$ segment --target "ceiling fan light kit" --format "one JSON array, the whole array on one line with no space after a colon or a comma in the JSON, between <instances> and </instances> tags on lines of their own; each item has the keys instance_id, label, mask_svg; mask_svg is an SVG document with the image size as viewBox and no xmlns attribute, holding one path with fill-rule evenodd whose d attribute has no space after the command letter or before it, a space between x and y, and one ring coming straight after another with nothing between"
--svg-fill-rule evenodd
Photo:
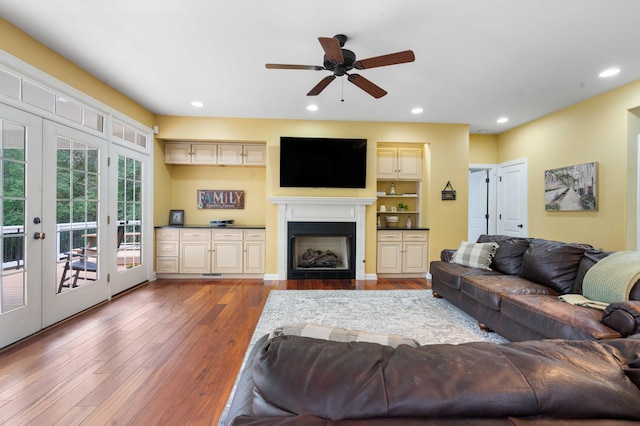
<instances>
[{"instance_id":1,"label":"ceiling fan light kit","mask_svg":"<svg viewBox=\"0 0 640 426\"><path fill-rule=\"evenodd\" d=\"M347 35L339 34L331 38L325 37L319 37L318 39L325 53L323 59L323 66L312 65L266 64L266 69L288 69L297 70L332 71L331 75L325 77L307 93L307 96L317 96L337 77L347 76L348 81L352 83L376 99L386 96L387 92L361 75L348 72L354 69L360 70L412 62L416 59L413 51L408 50L361 60L357 60L354 52L343 48L348 39Z\"/></svg>"}]
</instances>

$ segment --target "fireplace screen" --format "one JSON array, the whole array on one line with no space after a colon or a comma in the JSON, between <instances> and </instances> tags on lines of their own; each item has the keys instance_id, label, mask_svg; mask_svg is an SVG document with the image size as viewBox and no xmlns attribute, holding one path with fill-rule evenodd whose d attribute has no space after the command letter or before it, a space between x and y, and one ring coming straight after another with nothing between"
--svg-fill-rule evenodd
<instances>
[{"instance_id":1,"label":"fireplace screen","mask_svg":"<svg viewBox=\"0 0 640 426\"><path fill-rule=\"evenodd\" d=\"M348 239L346 236L300 236L295 239L294 249L295 269L315 269L319 268L348 269L350 264L349 260Z\"/></svg>"},{"instance_id":2,"label":"fireplace screen","mask_svg":"<svg viewBox=\"0 0 640 426\"><path fill-rule=\"evenodd\" d=\"M356 254L355 239L355 222L288 222L288 231L287 279L355 279L355 258Z\"/></svg>"}]
</instances>

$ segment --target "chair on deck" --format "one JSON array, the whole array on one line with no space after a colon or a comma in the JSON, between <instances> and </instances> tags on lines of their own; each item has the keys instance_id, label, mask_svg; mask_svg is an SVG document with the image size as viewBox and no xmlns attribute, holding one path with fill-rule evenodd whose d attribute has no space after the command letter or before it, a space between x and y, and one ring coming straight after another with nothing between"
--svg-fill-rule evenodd
<instances>
[{"instance_id":1,"label":"chair on deck","mask_svg":"<svg viewBox=\"0 0 640 426\"><path fill-rule=\"evenodd\" d=\"M73 288L77 287L77 282L80 277L80 272L84 273L89 272L95 274L95 278L84 276L83 279L94 281L97 279L97 262L89 261L89 257L94 257L97 252L95 247L87 247L87 248L76 250L66 253L67 257L62 276L58 288L57 293L61 292L63 287ZM125 236L125 225L119 225L117 229L117 247L120 248ZM69 273L69 271L75 271L75 273ZM78 260L73 260L78 258Z\"/></svg>"}]
</instances>

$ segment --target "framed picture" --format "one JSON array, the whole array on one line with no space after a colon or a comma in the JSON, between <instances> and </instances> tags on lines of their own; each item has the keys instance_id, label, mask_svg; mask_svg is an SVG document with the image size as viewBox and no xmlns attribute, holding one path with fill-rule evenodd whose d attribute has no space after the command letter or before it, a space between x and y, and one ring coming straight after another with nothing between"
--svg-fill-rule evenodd
<instances>
[{"instance_id":1,"label":"framed picture","mask_svg":"<svg viewBox=\"0 0 640 426\"><path fill-rule=\"evenodd\" d=\"M592 162L555 169L545 170L545 211L597 211L597 162Z\"/></svg>"},{"instance_id":2,"label":"framed picture","mask_svg":"<svg viewBox=\"0 0 640 426\"><path fill-rule=\"evenodd\" d=\"M170 210L169 225L184 225L184 210Z\"/></svg>"}]
</instances>

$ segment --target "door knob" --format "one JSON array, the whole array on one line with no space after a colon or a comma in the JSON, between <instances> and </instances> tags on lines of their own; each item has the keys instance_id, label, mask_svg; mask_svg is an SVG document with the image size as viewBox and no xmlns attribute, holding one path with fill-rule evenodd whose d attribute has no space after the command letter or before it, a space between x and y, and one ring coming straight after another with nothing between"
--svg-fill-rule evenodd
<instances>
[{"instance_id":1,"label":"door knob","mask_svg":"<svg viewBox=\"0 0 640 426\"><path fill-rule=\"evenodd\" d=\"M45 239L46 236L45 233L41 232L35 232L34 235L34 239L38 240L39 239Z\"/></svg>"},{"instance_id":2,"label":"door knob","mask_svg":"<svg viewBox=\"0 0 640 426\"><path fill-rule=\"evenodd\" d=\"M518 226L516 227L523 228L523 224L518 224L520 225L516 225Z\"/></svg>"}]
</instances>

